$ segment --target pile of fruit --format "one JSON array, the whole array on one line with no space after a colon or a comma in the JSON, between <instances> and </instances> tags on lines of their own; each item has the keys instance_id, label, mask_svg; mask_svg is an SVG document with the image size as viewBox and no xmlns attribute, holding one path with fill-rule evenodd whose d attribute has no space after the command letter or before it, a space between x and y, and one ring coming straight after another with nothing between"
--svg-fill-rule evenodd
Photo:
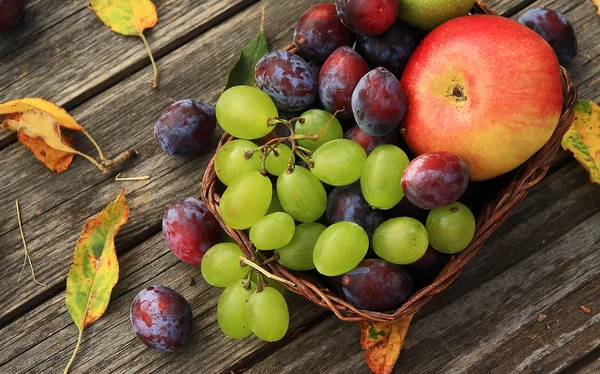
<instances>
[{"instance_id":1,"label":"pile of fruit","mask_svg":"<svg viewBox=\"0 0 600 374\"><path fill-rule=\"evenodd\" d=\"M219 327L227 335L238 340L253 334L265 341L277 341L286 335L290 318L282 287L263 267L267 262L277 262L289 270L315 278L359 309L393 313L417 290L431 282L451 256L466 249L475 235L474 213L460 201L472 181L488 180L517 168L547 142L557 125L562 107L562 82L556 53L539 35L516 22L496 16L466 15L475 1L444 2L431 0L337 0L335 4L318 4L303 14L296 24L294 41L297 52L273 51L262 57L255 69L256 87L235 86L222 93L215 107L196 100L181 100L165 110L155 126L155 139L166 152L175 156L194 156L206 150L217 123L231 136L214 155L214 170L222 185L218 214L230 229L244 230L256 250L253 258L246 258L238 244L223 236L219 223L200 199L186 198L173 203L163 217L163 232L169 248L183 261L200 266L204 281L223 290L217 306ZM188 303L173 290L154 286L140 292L132 306L131 317L136 333L148 345L167 352L179 347L189 335L191 312ZM544 29L546 39L568 34L569 23L547 10L543 18L526 15L523 24ZM576 54L576 50L561 50L561 57Z\"/></svg>"}]
</instances>

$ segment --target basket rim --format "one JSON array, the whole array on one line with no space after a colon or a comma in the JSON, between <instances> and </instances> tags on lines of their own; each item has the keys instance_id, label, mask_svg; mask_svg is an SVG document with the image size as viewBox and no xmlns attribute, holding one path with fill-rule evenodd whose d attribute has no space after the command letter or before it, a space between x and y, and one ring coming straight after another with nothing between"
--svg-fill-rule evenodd
<instances>
[{"instance_id":1,"label":"basket rim","mask_svg":"<svg viewBox=\"0 0 600 374\"><path fill-rule=\"evenodd\" d=\"M553 134L546 144L526 162L517 168L517 173L508 186L503 189L496 198L485 205L476 221L476 229L474 238L467 248L450 259L432 283L418 290L398 309L392 313L375 312L359 309L343 299L327 288L322 288L302 276L302 272L291 271L275 262L271 262L264 265L271 273L294 283L296 287L283 284L290 291L305 297L313 303L325 309L331 310L342 321L366 321L378 323L384 323L401 319L414 314L419 310L433 297L449 286L458 276L466 264L479 252L493 232L506 220L510 211L524 200L529 190L543 179L549 169L551 161L559 150L562 138L573 122L577 93L568 71L560 66L563 83L563 107L559 122ZM214 154L203 175L201 197L203 201L219 222L223 228L240 246L244 254L251 257L255 247L244 232L229 228L221 219L219 209L220 196L216 192L216 187L219 182L214 169ZM478 0L471 13L497 14ZM220 140L215 152L232 139L231 135L224 133ZM259 258L263 261L267 259L266 253L259 253ZM295 53L295 48L292 44L285 49Z\"/></svg>"}]
</instances>

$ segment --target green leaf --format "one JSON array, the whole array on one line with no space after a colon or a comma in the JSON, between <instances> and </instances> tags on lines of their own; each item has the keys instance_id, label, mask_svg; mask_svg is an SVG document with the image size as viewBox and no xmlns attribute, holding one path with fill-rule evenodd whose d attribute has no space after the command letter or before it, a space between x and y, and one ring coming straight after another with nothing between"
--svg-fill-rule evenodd
<instances>
[{"instance_id":1,"label":"green leaf","mask_svg":"<svg viewBox=\"0 0 600 374\"><path fill-rule=\"evenodd\" d=\"M264 7L263 10L260 31L247 45L242 48L238 61L234 65L229 73L226 88L227 89L234 86L242 85L255 86L255 67L257 63L262 57L268 53L268 44L263 32L264 16Z\"/></svg>"},{"instance_id":2,"label":"green leaf","mask_svg":"<svg viewBox=\"0 0 600 374\"><path fill-rule=\"evenodd\" d=\"M600 107L593 102L579 101L575 107L575 117L572 126L564 136L561 144L564 149L571 151L577 160L590 174L590 180L596 183L600 183Z\"/></svg>"},{"instance_id":3,"label":"green leaf","mask_svg":"<svg viewBox=\"0 0 600 374\"><path fill-rule=\"evenodd\" d=\"M69 313L79 330L78 342L70 362L65 370L65 374L71 365L79 348L83 331L85 327L99 319L104 313L109 303L111 292L117 282L119 269L114 240L116 234L129 217L129 209L123 190L119 197L105 208L95 217L88 220L78 240L73 259L73 263L67 279L66 296L66 302Z\"/></svg>"}]
</instances>

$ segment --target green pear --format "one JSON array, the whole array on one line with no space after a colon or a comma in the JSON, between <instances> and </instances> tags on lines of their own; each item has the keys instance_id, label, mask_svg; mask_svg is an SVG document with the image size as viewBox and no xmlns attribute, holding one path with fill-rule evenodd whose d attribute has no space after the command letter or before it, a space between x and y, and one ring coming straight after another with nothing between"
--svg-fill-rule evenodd
<instances>
[{"instance_id":1,"label":"green pear","mask_svg":"<svg viewBox=\"0 0 600 374\"><path fill-rule=\"evenodd\" d=\"M399 0L399 19L413 26L426 30L431 30L442 23L456 17L468 14L476 0Z\"/></svg>"}]
</instances>

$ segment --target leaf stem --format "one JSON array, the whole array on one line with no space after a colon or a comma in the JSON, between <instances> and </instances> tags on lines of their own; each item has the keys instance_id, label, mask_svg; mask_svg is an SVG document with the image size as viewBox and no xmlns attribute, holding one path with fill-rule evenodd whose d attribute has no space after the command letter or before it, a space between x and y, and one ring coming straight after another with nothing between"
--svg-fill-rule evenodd
<instances>
[{"instance_id":1,"label":"leaf stem","mask_svg":"<svg viewBox=\"0 0 600 374\"><path fill-rule=\"evenodd\" d=\"M107 159L102 151L100 147L97 143L88 132L84 129L82 131L84 134L96 148L99 154L101 161L106 161Z\"/></svg>"},{"instance_id":2,"label":"leaf stem","mask_svg":"<svg viewBox=\"0 0 600 374\"><path fill-rule=\"evenodd\" d=\"M28 251L27 246L22 227L19 205L18 200L15 201L18 222L20 233L24 248L26 261L27 259L32 273L32 278L35 283L41 286L46 287L47 285L37 281L35 274L34 268ZM24 263L19 276L18 282L20 281L23 270L25 263Z\"/></svg>"},{"instance_id":3,"label":"leaf stem","mask_svg":"<svg viewBox=\"0 0 600 374\"><path fill-rule=\"evenodd\" d=\"M294 283L270 273L255 263L243 256L240 256L239 258L241 262L245 263L246 265L250 266L258 271L267 277L271 279L273 279L286 284L292 287L297 287Z\"/></svg>"},{"instance_id":4,"label":"leaf stem","mask_svg":"<svg viewBox=\"0 0 600 374\"><path fill-rule=\"evenodd\" d=\"M151 61L152 66L154 75L152 87L155 88L157 87L158 73L154 58L152 52L148 43L142 31L138 30L138 34L141 38L145 46Z\"/></svg>"},{"instance_id":5,"label":"leaf stem","mask_svg":"<svg viewBox=\"0 0 600 374\"><path fill-rule=\"evenodd\" d=\"M263 6L261 12L261 17L260 30L259 28L260 33L263 33L264 31L265 12L265 10L266 6Z\"/></svg>"},{"instance_id":6,"label":"leaf stem","mask_svg":"<svg viewBox=\"0 0 600 374\"><path fill-rule=\"evenodd\" d=\"M83 329L79 329L79 333L77 343L74 351L71 358L66 367L64 371L64 374L67 374L70 368L73 363L80 346L81 341L82 337Z\"/></svg>"}]
</instances>

